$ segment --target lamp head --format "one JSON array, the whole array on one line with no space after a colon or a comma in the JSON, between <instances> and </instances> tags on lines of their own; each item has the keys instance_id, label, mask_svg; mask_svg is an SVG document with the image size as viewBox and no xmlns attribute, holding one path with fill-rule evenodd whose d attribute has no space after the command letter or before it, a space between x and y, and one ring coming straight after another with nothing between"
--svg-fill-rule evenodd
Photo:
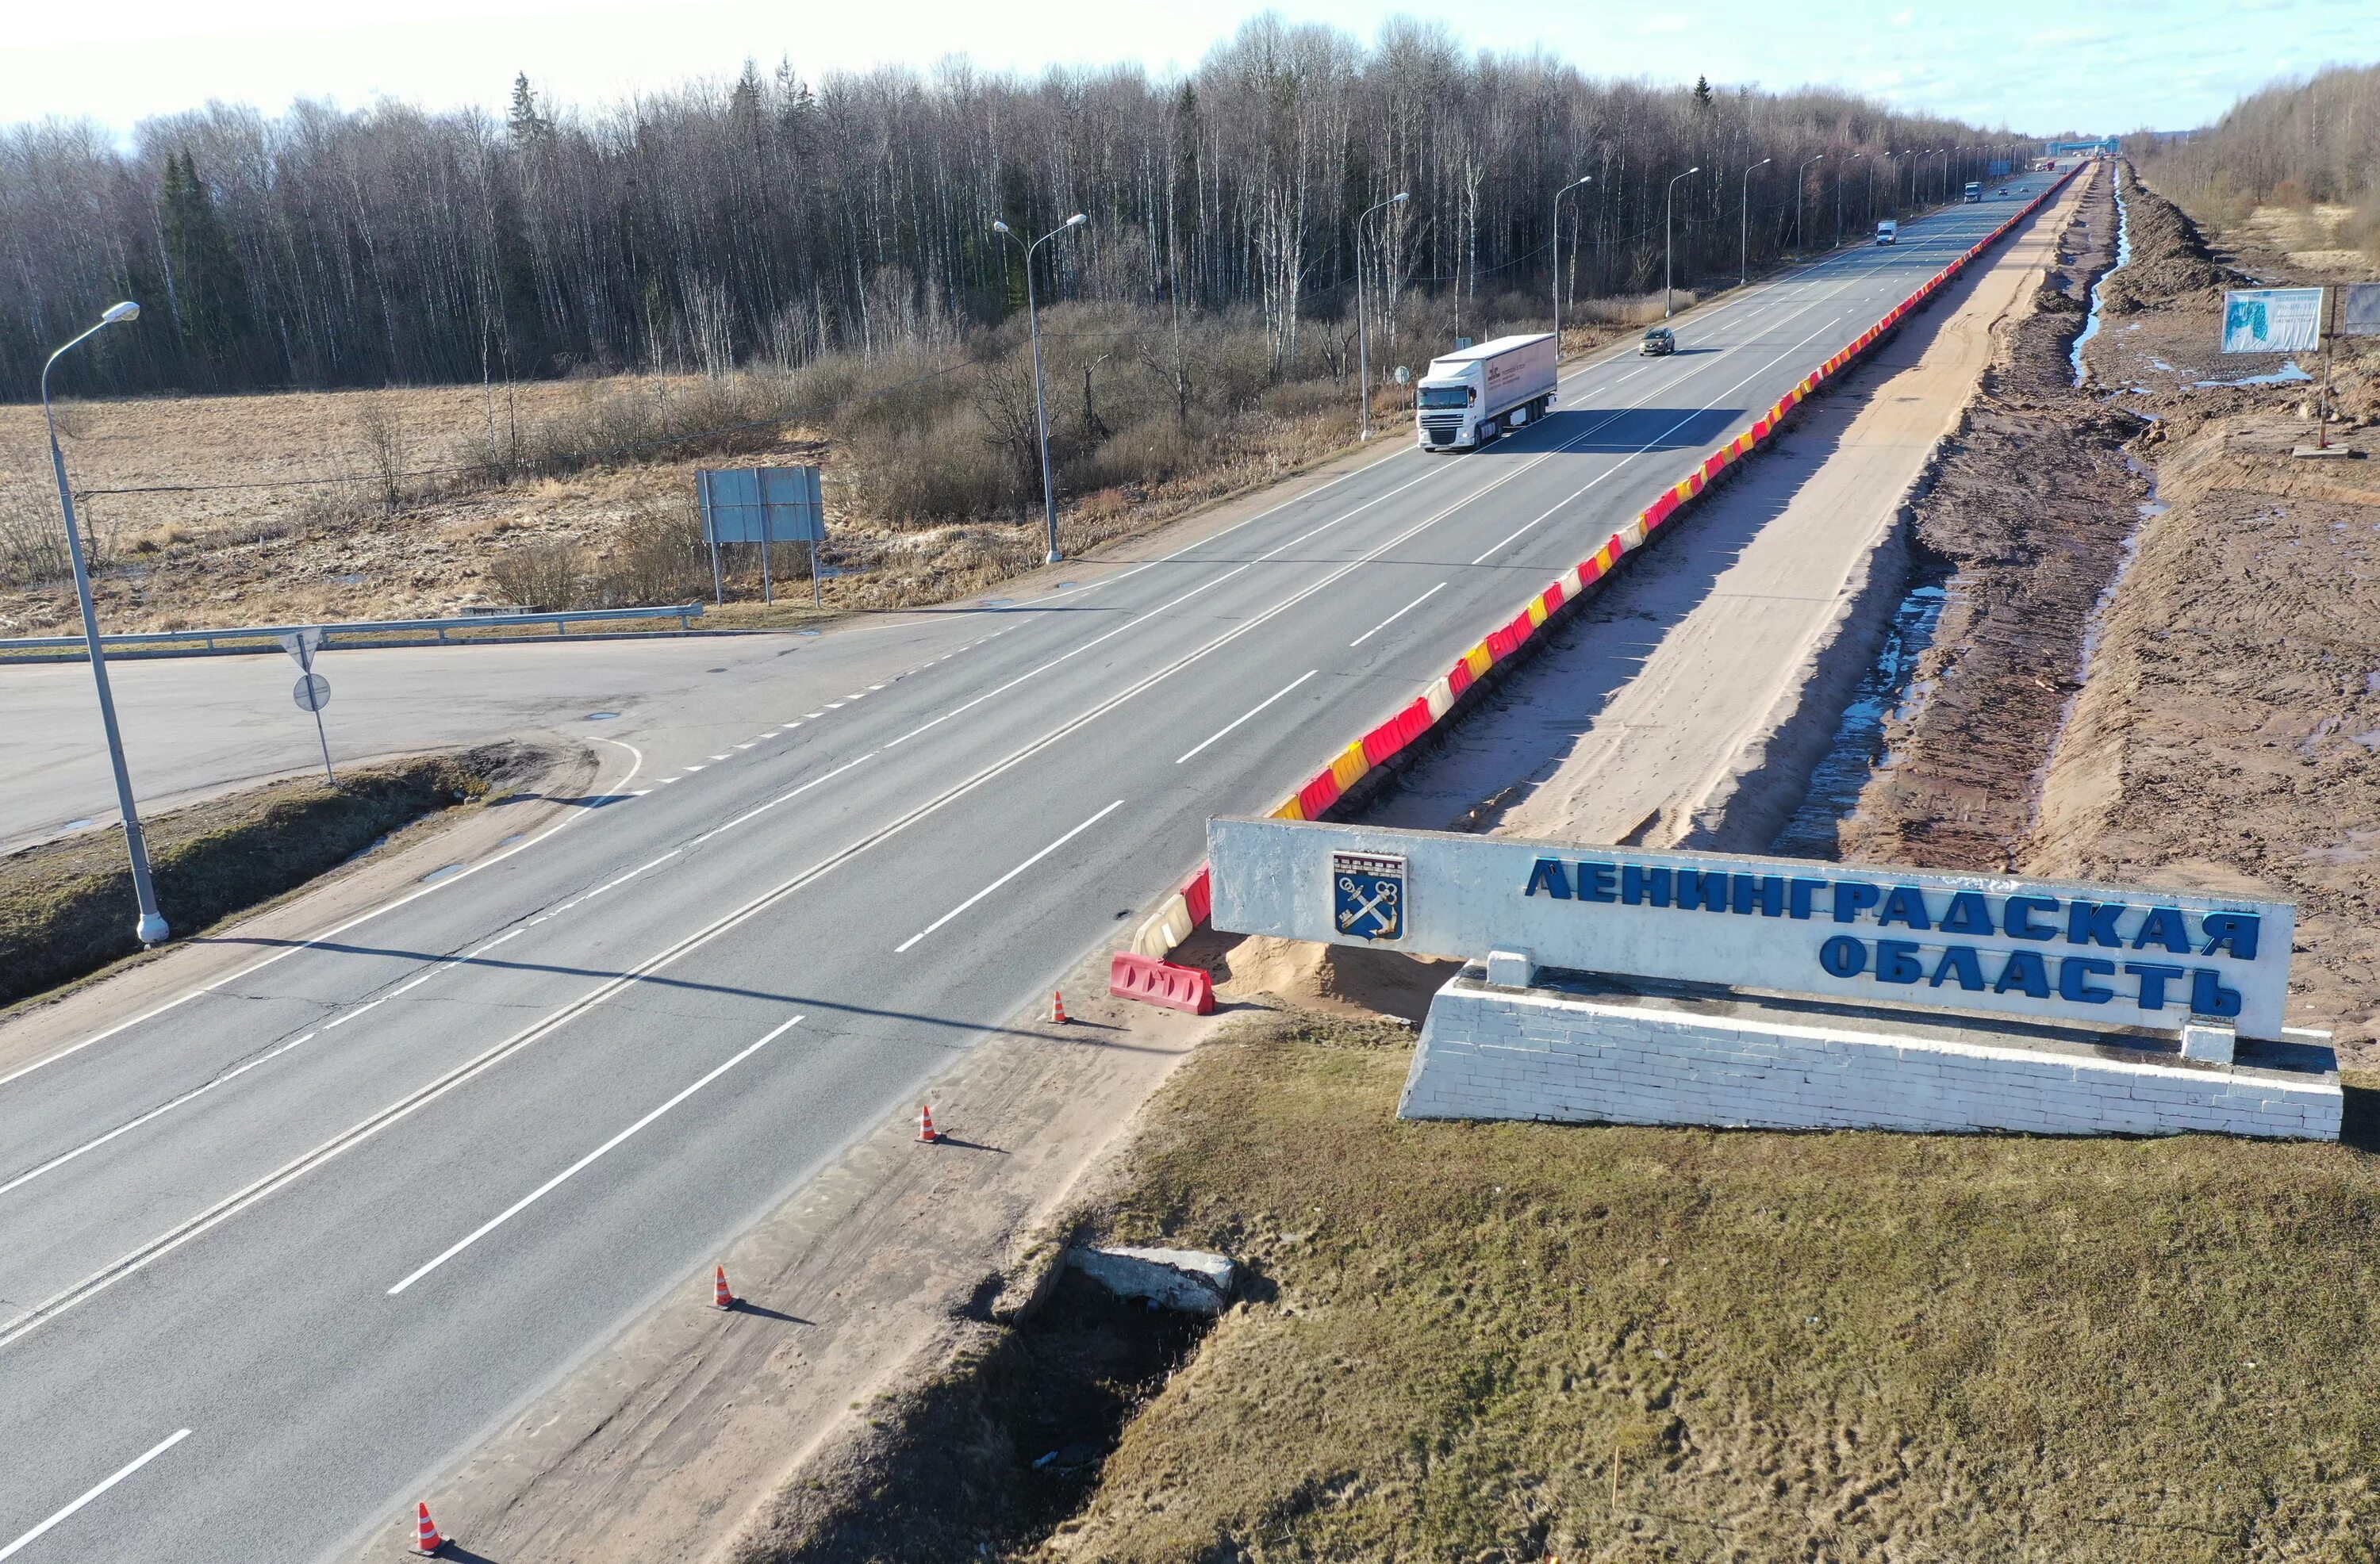
<instances>
[{"instance_id":1,"label":"lamp head","mask_svg":"<svg viewBox=\"0 0 2380 1564\"><path fill-rule=\"evenodd\" d=\"M1391 204L1402 203L1409 200L1409 191L1400 191L1391 198Z\"/></svg>"},{"instance_id":2,"label":"lamp head","mask_svg":"<svg viewBox=\"0 0 2380 1564\"><path fill-rule=\"evenodd\" d=\"M1012 233L1010 226L1003 221L996 220L992 225L995 232L1003 235L1007 235Z\"/></svg>"},{"instance_id":3,"label":"lamp head","mask_svg":"<svg viewBox=\"0 0 2380 1564\"><path fill-rule=\"evenodd\" d=\"M1077 212L1068 218L1065 224L1066 228L1071 228L1081 225L1087 223L1087 219L1085 213Z\"/></svg>"},{"instance_id":4,"label":"lamp head","mask_svg":"<svg viewBox=\"0 0 2380 1564\"><path fill-rule=\"evenodd\" d=\"M126 300L113 305L104 311L101 319L103 324L110 324L137 319L140 311L140 306L135 301Z\"/></svg>"}]
</instances>

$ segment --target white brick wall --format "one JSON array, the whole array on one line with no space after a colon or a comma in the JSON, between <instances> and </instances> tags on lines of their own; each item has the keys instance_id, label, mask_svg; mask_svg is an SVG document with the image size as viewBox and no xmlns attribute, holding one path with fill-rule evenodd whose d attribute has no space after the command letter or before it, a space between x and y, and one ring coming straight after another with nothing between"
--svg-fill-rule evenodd
<instances>
[{"instance_id":1,"label":"white brick wall","mask_svg":"<svg viewBox=\"0 0 2380 1564\"><path fill-rule=\"evenodd\" d=\"M1831 1025L1803 1011L1769 1010L1745 1001L1690 1006L1652 999L1588 999L1550 989L1488 986L1475 963L1433 1000L1399 1108L1401 1117L1684 1123L1767 1128L1882 1128L1911 1131L2162 1134L2193 1130L2289 1138L2338 1139L2343 1098L2327 1047L2300 1048L2317 1067L2305 1070L2185 1061L2177 1054L2104 1050L1968 1025L1956 1029L1914 1021L1906 1032L1863 1018ZM2294 1033L2301 1044L2324 1035Z\"/></svg>"}]
</instances>

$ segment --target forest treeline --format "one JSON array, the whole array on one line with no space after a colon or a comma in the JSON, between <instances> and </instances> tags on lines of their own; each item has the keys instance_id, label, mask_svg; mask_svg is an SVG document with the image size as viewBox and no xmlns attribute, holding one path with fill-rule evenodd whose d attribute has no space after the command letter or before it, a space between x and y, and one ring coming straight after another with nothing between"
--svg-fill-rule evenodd
<instances>
[{"instance_id":1,"label":"forest treeline","mask_svg":"<svg viewBox=\"0 0 2380 1564\"><path fill-rule=\"evenodd\" d=\"M2380 261L2380 66L2328 68L2307 79L2277 82L2242 98L2212 127L2178 137L2143 134L2126 139L2125 149L2153 185L2214 222L2236 222L2259 204L2303 208L2318 203L2352 206L2356 214L2339 226L2340 236Z\"/></svg>"},{"instance_id":2,"label":"forest treeline","mask_svg":"<svg viewBox=\"0 0 2380 1564\"><path fill-rule=\"evenodd\" d=\"M0 130L0 397L30 395L44 354L119 296L144 303L141 326L108 333L59 371L81 394L419 383L628 368L710 370L954 341L1022 308L1021 251L991 228L996 218L1033 238L1082 211L1087 224L1042 247L1034 278L1041 298L1256 314L1276 367L1299 363L1299 333L1353 309L1359 217L1400 190L1411 196L1362 224L1378 322L1392 333L1400 295L1551 297L1555 192L1587 176L1560 203L1560 285L1572 297L1635 293L1661 285L1666 196L1675 184L1676 281L1733 274L1746 242L1755 266L1949 189L2025 150L2010 137L1825 90L1781 93L1599 80L1547 55L1468 55L1439 28L1400 19L1372 42L1261 16L1180 78L1124 66L1017 77L946 65L803 79L792 63L591 110L551 105L520 78L508 114L298 103L279 115L225 104L142 123L128 150L96 124L52 121Z\"/></svg>"}]
</instances>

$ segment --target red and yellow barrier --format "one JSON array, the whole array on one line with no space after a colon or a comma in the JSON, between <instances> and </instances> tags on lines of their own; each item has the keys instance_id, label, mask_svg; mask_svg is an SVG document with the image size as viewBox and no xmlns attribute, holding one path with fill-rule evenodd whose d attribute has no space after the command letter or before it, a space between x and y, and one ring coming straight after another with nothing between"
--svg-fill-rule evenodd
<instances>
[{"instance_id":1,"label":"red and yellow barrier","mask_svg":"<svg viewBox=\"0 0 2380 1564\"><path fill-rule=\"evenodd\" d=\"M1949 266L1940 271L1798 383L1764 415L1658 497L1624 528L1609 536L1593 554L1534 598L1512 619L1492 630L1418 697L1338 754L1325 769L1271 812L1275 818L1317 820L1366 777L1419 741L1448 716L1465 690L1495 666L1513 657L1562 608L1580 600L1728 467L1774 438L1791 411L1837 374L1854 363L1888 331L2056 195L2075 171L2070 171ZM1133 947L1145 955L1161 956L1208 918L1211 903L1209 869L1203 865L1192 880L1141 927Z\"/></svg>"}]
</instances>

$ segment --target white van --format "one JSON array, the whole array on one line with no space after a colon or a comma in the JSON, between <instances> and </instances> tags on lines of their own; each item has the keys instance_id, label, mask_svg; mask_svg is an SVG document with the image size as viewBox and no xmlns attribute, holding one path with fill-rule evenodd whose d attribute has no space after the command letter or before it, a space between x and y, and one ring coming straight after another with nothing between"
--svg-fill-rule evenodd
<instances>
[{"instance_id":1,"label":"white van","mask_svg":"<svg viewBox=\"0 0 2380 1564\"><path fill-rule=\"evenodd\" d=\"M1878 246L1893 246L1897 244L1898 225L1896 220L1888 219L1877 222L1874 243Z\"/></svg>"}]
</instances>

